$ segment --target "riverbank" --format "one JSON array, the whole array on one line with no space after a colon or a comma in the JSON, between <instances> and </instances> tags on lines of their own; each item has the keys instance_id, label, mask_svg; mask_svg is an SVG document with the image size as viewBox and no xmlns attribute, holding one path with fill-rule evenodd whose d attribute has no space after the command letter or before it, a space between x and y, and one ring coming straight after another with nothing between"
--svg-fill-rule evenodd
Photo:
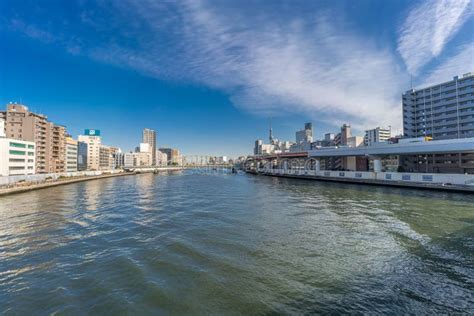
<instances>
[{"instance_id":1,"label":"riverbank","mask_svg":"<svg viewBox=\"0 0 474 316\"><path fill-rule=\"evenodd\" d=\"M393 180L393 181L374 179L370 179L346 177L344 172L341 173L344 174L340 177L323 176L302 174L280 173L264 172L246 171L251 174L267 176L288 178L310 180L320 181L337 182L357 184L385 186L400 187L418 189L430 190L445 191L467 193L474 193L474 186L460 185L455 184L435 183L410 182Z\"/></svg>"},{"instance_id":2,"label":"riverbank","mask_svg":"<svg viewBox=\"0 0 474 316\"><path fill-rule=\"evenodd\" d=\"M183 170L183 168L173 167L169 167L171 168L148 169L140 171L128 172L124 171L106 172L92 175L88 175L85 173L80 173L76 176L72 175L64 176L66 175L57 174L53 177L52 175L46 175L42 181L38 181L37 179L29 181L19 181L11 185L0 187L0 196L26 192L36 190L58 186L87 181L123 176L130 176L145 173L174 171Z\"/></svg>"}]
</instances>

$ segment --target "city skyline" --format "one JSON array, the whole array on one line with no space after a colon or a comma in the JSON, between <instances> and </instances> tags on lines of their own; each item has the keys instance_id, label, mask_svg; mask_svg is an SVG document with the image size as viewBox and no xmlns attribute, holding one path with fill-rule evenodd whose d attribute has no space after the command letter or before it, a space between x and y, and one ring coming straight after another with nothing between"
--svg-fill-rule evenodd
<instances>
[{"instance_id":1,"label":"city skyline","mask_svg":"<svg viewBox=\"0 0 474 316\"><path fill-rule=\"evenodd\" d=\"M410 88L412 78L414 87L448 81L466 71L466 65L473 65L473 42L469 30L474 26L469 1L436 2L421 1L413 2L403 1L343 3L320 2L317 6L306 2L295 2L290 8L284 3L276 3L269 7L256 3L252 8L266 13L257 14L238 4L214 5L208 3L184 2L180 5L170 3L154 6L152 2L124 2L107 5L90 2L71 2L60 6L5 1L0 5L5 18L0 21L0 31L6 44L1 53L0 102L4 105L11 101L23 102L33 111L46 114L55 123L67 126L69 132L77 137L86 128L101 129L105 141L126 150L134 148L143 128L151 128L157 132L157 147L178 147L186 154L208 154L236 156L249 153L256 137L266 138L270 115L275 137L289 140L302 122L313 121L316 138L335 130L345 122L351 123L357 133L380 126L401 130L401 94ZM190 38L186 31L190 26L201 35L199 40ZM366 12L369 6L373 12L382 12L383 19ZM171 30L173 39L166 35Z\"/></svg>"}]
</instances>

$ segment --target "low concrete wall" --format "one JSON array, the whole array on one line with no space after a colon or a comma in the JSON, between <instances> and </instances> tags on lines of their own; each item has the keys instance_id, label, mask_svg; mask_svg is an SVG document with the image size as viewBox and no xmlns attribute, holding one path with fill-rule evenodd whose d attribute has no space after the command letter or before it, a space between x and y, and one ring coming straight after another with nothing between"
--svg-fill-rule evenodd
<instances>
[{"instance_id":1,"label":"low concrete wall","mask_svg":"<svg viewBox=\"0 0 474 316\"><path fill-rule=\"evenodd\" d=\"M345 171L327 171L323 170L319 171L311 170L295 170L273 169L267 170L260 170L257 172L264 172L270 174L302 175L335 178L366 180L376 180L392 182L422 183L429 184L441 184L464 185L474 186L474 175L454 174L442 174L420 173L409 173L387 172L381 172L377 173L373 172Z\"/></svg>"},{"instance_id":2,"label":"low concrete wall","mask_svg":"<svg viewBox=\"0 0 474 316\"><path fill-rule=\"evenodd\" d=\"M35 184L58 180L60 178L88 177L93 176L97 176L109 174L114 174L123 173L123 170L105 170L103 171L86 171L74 172L56 173L42 174L28 175L8 176L0 177L0 187L4 187L13 186L20 183L24 183Z\"/></svg>"}]
</instances>

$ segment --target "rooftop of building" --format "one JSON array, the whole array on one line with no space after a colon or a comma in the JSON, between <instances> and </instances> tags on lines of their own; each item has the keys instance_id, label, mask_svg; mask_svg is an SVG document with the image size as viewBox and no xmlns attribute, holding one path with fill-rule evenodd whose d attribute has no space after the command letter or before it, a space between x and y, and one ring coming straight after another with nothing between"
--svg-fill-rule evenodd
<instances>
[{"instance_id":1,"label":"rooftop of building","mask_svg":"<svg viewBox=\"0 0 474 316\"><path fill-rule=\"evenodd\" d=\"M458 76L454 76L451 80L436 84L425 86L427 87L419 88L414 88L406 90L405 94L417 92L424 90L442 86L450 83L457 80L463 80L469 78L474 77L474 72L469 72Z\"/></svg>"}]
</instances>

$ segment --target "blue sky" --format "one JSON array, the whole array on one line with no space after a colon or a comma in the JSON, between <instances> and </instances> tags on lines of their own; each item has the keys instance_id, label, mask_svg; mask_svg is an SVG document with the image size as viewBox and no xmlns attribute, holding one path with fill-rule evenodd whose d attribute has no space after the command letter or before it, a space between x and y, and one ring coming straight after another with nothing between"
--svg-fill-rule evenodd
<instances>
[{"instance_id":1,"label":"blue sky","mask_svg":"<svg viewBox=\"0 0 474 316\"><path fill-rule=\"evenodd\" d=\"M295 131L307 121L314 122L316 137L322 137L323 133L337 130L342 123L349 122L358 133L368 128L391 125L395 131L401 127L401 93L409 88L411 76L415 86L446 81L459 74L474 71L474 39L473 2L468 0L392 1L365 0L355 1L223 1L81 0L59 1L2 0L0 4L0 34L3 42L0 51L0 103L23 102L33 110L44 113L54 122L65 125L74 137L87 128L101 129L104 143L129 150L137 146L144 127L157 129L159 146L179 147L185 154L209 154L234 156L251 153L255 138L267 139L268 117L273 117L273 127L277 138L293 140Z\"/></svg>"}]
</instances>

